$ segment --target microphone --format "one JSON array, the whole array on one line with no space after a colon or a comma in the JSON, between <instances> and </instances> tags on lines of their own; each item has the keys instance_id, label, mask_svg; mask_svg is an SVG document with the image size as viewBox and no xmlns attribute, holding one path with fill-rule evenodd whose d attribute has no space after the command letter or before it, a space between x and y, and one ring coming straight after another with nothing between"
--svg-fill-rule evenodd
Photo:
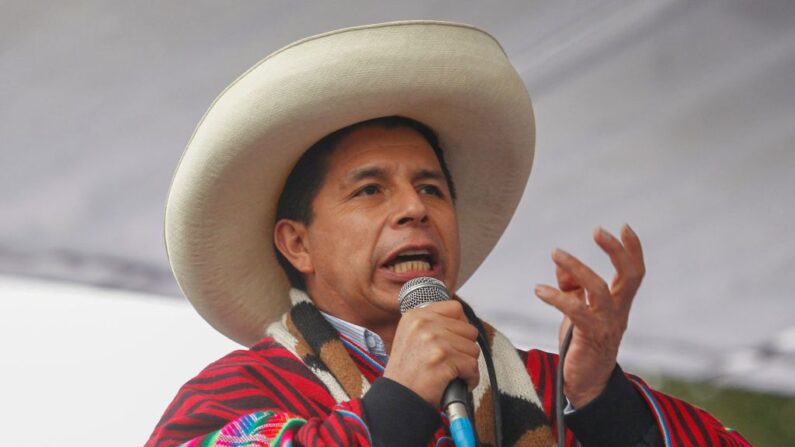
<instances>
[{"instance_id":1,"label":"microphone","mask_svg":"<svg viewBox=\"0 0 795 447\"><path fill-rule=\"evenodd\" d=\"M451 434L457 447L476 447L473 425L467 411L468 405L468 395L466 383L459 377L450 382L444 392L442 400L442 406L449 421ZM421 308L433 303L450 299L450 295L444 283L434 278L428 277L418 277L405 282L399 293L400 312L404 313L415 308Z\"/></svg>"}]
</instances>

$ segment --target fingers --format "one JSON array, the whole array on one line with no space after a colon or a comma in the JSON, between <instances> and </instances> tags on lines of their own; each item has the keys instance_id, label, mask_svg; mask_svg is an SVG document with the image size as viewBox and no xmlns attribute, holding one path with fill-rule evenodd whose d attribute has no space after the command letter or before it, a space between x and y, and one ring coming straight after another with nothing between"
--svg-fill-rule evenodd
<instances>
[{"instance_id":1,"label":"fingers","mask_svg":"<svg viewBox=\"0 0 795 447\"><path fill-rule=\"evenodd\" d=\"M471 342L475 342L479 334L477 328L467 322L463 322L456 320L446 321L440 323L443 329L458 337Z\"/></svg>"},{"instance_id":2,"label":"fingers","mask_svg":"<svg viewBox=\"0 0 795 447\"><path fill-rule=\"evenodd\" d=\"M477 358L465 357L456 363L456 374L452 377L457 377L463 379L467 384L469 391L473 390L478 385L480 377L479 368Z\"/></svg>"},{"instance_id":3,"label":"fingers","mask_svg":"<svg viewBox=\"0 0 795 447\"><path fill-rule=\"evenodd\" d=\"M641 243L639 238L632 228L626 223L621 230L621 238L627 251L629 254L640 268L640 273L642 277L645 273L645 265Z\"/></svg>"},{"instance_id":4,"label":"fingers","mask_svg":"<svg viewBox=\"0 0 795 447\"><path fill-rule=\"evenodd\" d=\"M637 236L627 224L621 227L621 241L611 234L600 227L594 231L594 240L609 256L612 263L616 270L616 274L613 280L611 287L614 296L622 300L631 298L639 286L645 272L642 250Z\"/></svg>"},{"instance_id":5,"label":"fingers","mask_svg":"<svg viewBox=\"0 0 795 447\"><path fill-rule=\"evenodd\" d=\"M574 277L567 271L559 266L556 266L556 275L558 282L558 286L561 291L567 292L576 290L580 289L580 285L579 285Z\"/></svg>"},{"instance_id":6,"label":"fingers","mask_svg":"<svg viewBox=\"0 0 795 447\"><path fill-rule=\"evenodd\" d=\"M457 335L473 341L477 339L478 334L478 330L468 322L464 313L462 304L454 299L445 301L433 303L424 307L412 310L406 313L409 319L417 319L416 324L427 324L435 327L442 328Z\"/></svg>"},{"instance_id":7,"label":"fingers","mask_svg":"<svg viewBox=\"0 0 795 447\"><path fill-rule=\"evenodd\" d=\"M480 350L477 344L468 340L461 338L447 340L447 345L449 350L445 353L445 358L449 365L454 368L450 377L459 377L465 380L470 387L470 389L475 387L479 380L479 370L478 359Z\"/></svg>"},{"instance_id":8,"label":"fingers","mask_svg":"<svg viewBox=\"0 0 795 447\"><path fill-rule=\"evenodd\" d=\"M620 230L620 240L599 226L594 232L594 239L597 243L610 257L611 261L618 272L640 272L641 276L645 272L642 248L640 241L636 233L630 228L628 224L624 224Z\"/></svg>"},{"instance_id":9,"label":"fingers","mask_svg":"<svg viewBox=\"0 0 795 447\"><path fill-rule=\"evenodd\" d=\"M607 298L611 297L624 301L632 299L645 273L642 250L639 238L627 224L621 227L620 240L599 226L595 231L593 236L595 241L609 257L612 264L616 270L616 274L610 286L590 268L575 257L560 249L553 250L552 257L557 266L556 271L560 289L565 292L572 291L579 287L585 288L592 305L597 307L605 304Z\"/></svg>"},{"instance_id":10,"label":"fingers","mask_svg":"<svg viewBox=\"0 0 795 447\"><path fill-rule=\"evenodd\" d=\"M480 350L476 342L477 334L477 329L466 323L454 321L447 321L441 320L432 322L431 321L430 325L421 331L419 336L423 344L430 345L441 346L449 352L456 352L476 358L479 354ZM475 330L473 336L471 330Z\"/></svg>"},{"instance_id":11,"label":"fingers","mask_svg":"<svg viewBox=\"0 0 795 447\"><path fill-rule=\"evenodd\" d=\"M593 237L595 241L609 257L611 262L619 276L633 269L633 259L619 240L601 227L597 227L594 232Z\"/></svg>"},{"instance_id":12,"label":"fingers","mask_svg":"<svg viewBox=\"0 0 795 447\"><path fill-rule=\"evenodd\" d=\"M426 309L440 315L450 318L466 321L466 317L461 303L456 300L451 299L444 301L434 302L418 309L413 310Z\"/></svg>"},{"instance_id":13,"label":"fingers","mask_svg":"<svg viewBox=\"0 0 795 447\"><path fill-rule=\"evenodd\" d=\"M471 390L479 383L479 375L478 358L480 354L480 349L476 341L478 333L477 329L467 322L462 321L436 314L428 316L426 314L425 326L418 336L422 346L433 350L434 354L430 360L430 364L443 364L447 366L451 378L459 377L465 381ZM433 312L429 309L423 309L429 313Z\"/></svg>"},{"instance_id":14,"label":"fingers","mask_svg":"<svg viewBox=\"0 0 795 447\"><path fill-rule=\"evenodd\" d=\"M480 351L476 341L479 334L477 328L468 322L448 315L459 315L455 309L463 309L458 301L446 301L432 304L423 308L413 310L404 315L407 323L412 326L423 344L428 345L441 346L449 353L459 353L477 359ZM459 318L464 318L462 310Z\"/></svg>"},{"instance_id":15,"label":"fingers","mask_svg":"<svg viewBox=\"0 0 795 447\"><path fill-rule=\"evenodd\" d=\"M586 289L590 306L597 307L605 305L605 301L610 299L610 291L604 280L586 265L574 256L560 249L555 249L552 254L552 258L556 265L570 274L579 285Z\"/></svg>"},{"instance_id":16,"label":"fingers","mask_svg":"<svg viewBox=\"0 0 795 447\"><path fill-rule=\"evenodd\" d=\"M535 291L536 295L545 302L558 309L576 325L586 319L588 308L584 301L571 292L563 292L550 286L541 284L535 287Z\"/></svg>"}]
</instances>

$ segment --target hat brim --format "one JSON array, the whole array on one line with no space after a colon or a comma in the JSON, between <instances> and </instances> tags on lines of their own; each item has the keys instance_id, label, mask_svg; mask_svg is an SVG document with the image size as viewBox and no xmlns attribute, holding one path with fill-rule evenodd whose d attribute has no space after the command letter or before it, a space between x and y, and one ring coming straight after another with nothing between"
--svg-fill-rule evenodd
<instances>
[{"instance_id":1,"label":"hat brim","mask_svg":"<svg viewBox=\"0 0 795 447\"><path fill-rule=\"evenodd\" d=\"M226 88L203 116L185 150L174 175L165 211L165 239L169 261L180 288L196 309L218 331L248 347L264 336L264 328L289 308L289 284L275 257L272 240L276 204L288 175L302 153L323 136L348 125L378 117L397 115L420 121L436 131L456 185L462 259L459 274L459 285L469 278L497 243L519 203L531 169L535 137L532 107L523 82L494 38L475 27L444 22L406 21L344 29L301 40L266 57Z\"/></svg>"}]
</instances>

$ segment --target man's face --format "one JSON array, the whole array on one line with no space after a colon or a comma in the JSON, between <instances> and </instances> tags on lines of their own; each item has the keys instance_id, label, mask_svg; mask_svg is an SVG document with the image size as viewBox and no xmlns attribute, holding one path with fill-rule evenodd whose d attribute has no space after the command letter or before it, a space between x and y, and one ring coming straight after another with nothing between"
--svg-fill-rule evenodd
<instances>
[{"instance_id":1,"label":"man's face","mask_svg":"<svg viewBox=\"0 0 795 447\"><path fill-rule=\"evenodd\" d=\"M428 276L440 279L451 289L455 286L459 264L459 244L457 218L446 180L431 146L418 132L405 128L387 129L379 127L367 127L355 131L341 140L328 159L326 180L312 203L313 219L307 230L306 244L313 270L306 276L309 292L320 309L352 322L365 326L393 321L399 317L398 294L403 283L415 277Z\"/></svg>"}]
</instances>

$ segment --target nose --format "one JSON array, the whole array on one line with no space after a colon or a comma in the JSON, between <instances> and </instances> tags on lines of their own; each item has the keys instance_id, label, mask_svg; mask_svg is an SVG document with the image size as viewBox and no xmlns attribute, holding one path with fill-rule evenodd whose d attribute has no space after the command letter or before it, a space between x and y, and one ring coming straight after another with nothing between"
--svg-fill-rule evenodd
<instances>
[{"instance_id":1,"label":"nose","mask_svg":"<svg viewBox=\"0 0 795 447\"><path fill-rule=\"evenodd\" d=\"M427 223L428 219L428 209L421 196L413 187L406 188L397 195L396 200L396 208L393 217L393 225L400 227L403 226L423 224Z\"/></svg>"}]
</instances>

